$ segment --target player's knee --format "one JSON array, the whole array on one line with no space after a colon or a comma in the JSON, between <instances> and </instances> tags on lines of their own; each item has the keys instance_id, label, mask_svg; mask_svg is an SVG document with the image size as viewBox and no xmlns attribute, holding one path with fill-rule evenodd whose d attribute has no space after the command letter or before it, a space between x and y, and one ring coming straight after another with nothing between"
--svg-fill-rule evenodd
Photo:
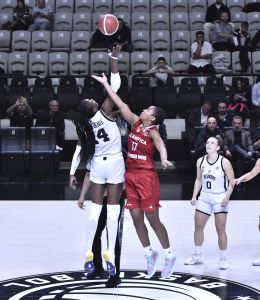
<instances>
[{"instance_id":1,"label":"player's knee","mask_svg":"<svg viewBox=\"0 0 260 300\"><path fill-rule=\"evenodd\" d=\"M91 203L89 218L89 220L97 223L99 219L100 214L102 209L102 205L94 203Z\"/></svg>"},{"instance_id":2,"label":"player's knee","mask_svg":"<svg viewBox=\"0 0 260 300\"><path fill-rule=\"evenodd\" d=\"M108 204L107 207L107 218L110 220L118 220L120 213L120 205L112 205Z\"/></svg>"}]
</instances>

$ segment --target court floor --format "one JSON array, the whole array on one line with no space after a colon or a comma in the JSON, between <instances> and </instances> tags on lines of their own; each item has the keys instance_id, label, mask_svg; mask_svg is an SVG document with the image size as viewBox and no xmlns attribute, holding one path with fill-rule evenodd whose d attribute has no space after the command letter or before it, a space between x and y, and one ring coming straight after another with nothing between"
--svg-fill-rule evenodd
<instances>
[{"instance_id":1,"label":"court floor","mask_svg":"<svg viewBox=\"0 0 260 300\"><path fill-rule=\"evenodd\" d=\"M86 213L89 202L88 200L85 212L77 208L76 201L25 201L0 201L0 280L36 274L81 270L83 266L83 261L85 250L86 220ZM218 253L217 238L212 217L209 221L205 231L204 255L206 259L204 265L194 266L184 266L183 261L190 256L193 250L193 219L194 209L188 201L161 201L162 207L160 211L161 218L168 231L171 244L177 255L176 272L190 273L211 276L236 281L260 289L260 267L253 267L251 263L253 259L260 256L260 233L257 226L260 209L260 201L241 200L231 201L227 229L229 239L228 254L230 269L225 271L218 270ZM143 250L138 240L128 211L125 211L122 250L121 268L132 270L145 270L146 267ZM160 251L160 259L158 269L162 269L162 262L163 254L160 246L154 234L151 231L151 245Z\"/></svg>"}]
</instances>

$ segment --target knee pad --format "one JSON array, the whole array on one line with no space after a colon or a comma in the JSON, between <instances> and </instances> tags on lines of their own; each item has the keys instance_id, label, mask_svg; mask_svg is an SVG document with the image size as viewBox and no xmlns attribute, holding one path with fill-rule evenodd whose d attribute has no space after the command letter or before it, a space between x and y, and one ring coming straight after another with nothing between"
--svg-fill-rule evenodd
<instances>
[{"instance_id":1,"label":"knee pad","mask_svg":"<svg viewBox=\"0 0 260 300\"><path fill-rule=\"evenodd\" d=\"M108 204L107 207L107 219L112 220L118 220L120 213L120 205L112 205Z\"/></svg>"},{"instance_id":2,"label":"knee pad","mask_svg":"<svg viewBox=\"0 0 260 300\"><path fill-rule=\"evenodd\" d=\"M91 203L90 211L89 216L89 220L97 223L99 219L100 214L102 209L102 205L94 203Z\"/></svg>"}]
</instances>

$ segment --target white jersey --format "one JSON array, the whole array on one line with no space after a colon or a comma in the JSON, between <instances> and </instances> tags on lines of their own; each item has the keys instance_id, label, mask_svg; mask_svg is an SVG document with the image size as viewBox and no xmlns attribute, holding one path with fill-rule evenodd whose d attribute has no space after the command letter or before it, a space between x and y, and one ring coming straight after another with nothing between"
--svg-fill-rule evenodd
<instances>
[{"instance_id":1,"label":"white jersey","mask_svg":"<svg viewBox=\"0 0 260 300\"><path fill-rule=\"evenodd\" d=\"M115 120L106 116L102 110L100 110L91 118L91 122L95 136L96 143L94 157L108 155L114 155L122 153L122 148L121 137L120 132Z\"/></svg>"},{"instance_id":2,"label":"white jersey","mask_svg":"<svg viewBox=\"0 0 260 300\"><path fill-rule=\"evenodd\" d=\"M202 186L201 190L204 192L209 193L225 193L227 190L228 182L225 171L224 171L222 163L223 159L223 156L218 156L217 160L213 163L209 163L207 159L207 155L205 155L202 159L200 166L202 177Z\"/></svg>"}]
</instances>

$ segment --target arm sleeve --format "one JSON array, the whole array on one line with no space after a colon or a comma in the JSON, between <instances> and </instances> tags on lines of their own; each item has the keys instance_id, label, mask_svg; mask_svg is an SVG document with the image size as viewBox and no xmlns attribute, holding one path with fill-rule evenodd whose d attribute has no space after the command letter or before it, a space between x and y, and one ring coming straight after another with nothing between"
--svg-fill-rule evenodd
<instances>
[{"instance_id":1,"label":"arm sleeve","mask_svg":"<svg viewBox=\"0 0 260 300\"><path fill-rule=\"evenodd\" d=\"M80 162L80 156L81 146L77 145L74 153L71 165L70 171L70 175L74 175Z\"/></svg>"},{"instance_id":2,"label":"arm sleeve","mask_svg":"<svg viewBox=\"0 0 260 300\"><path fill-rule=\"evenodd\" d=\"M119 73L119 72L117 73L111 73L111 80L110 78L111 83L111 87L113 91L113 92L117 93L117 92L120 87L121 83L121 79Z\"/></svg>"}]
</instances>

